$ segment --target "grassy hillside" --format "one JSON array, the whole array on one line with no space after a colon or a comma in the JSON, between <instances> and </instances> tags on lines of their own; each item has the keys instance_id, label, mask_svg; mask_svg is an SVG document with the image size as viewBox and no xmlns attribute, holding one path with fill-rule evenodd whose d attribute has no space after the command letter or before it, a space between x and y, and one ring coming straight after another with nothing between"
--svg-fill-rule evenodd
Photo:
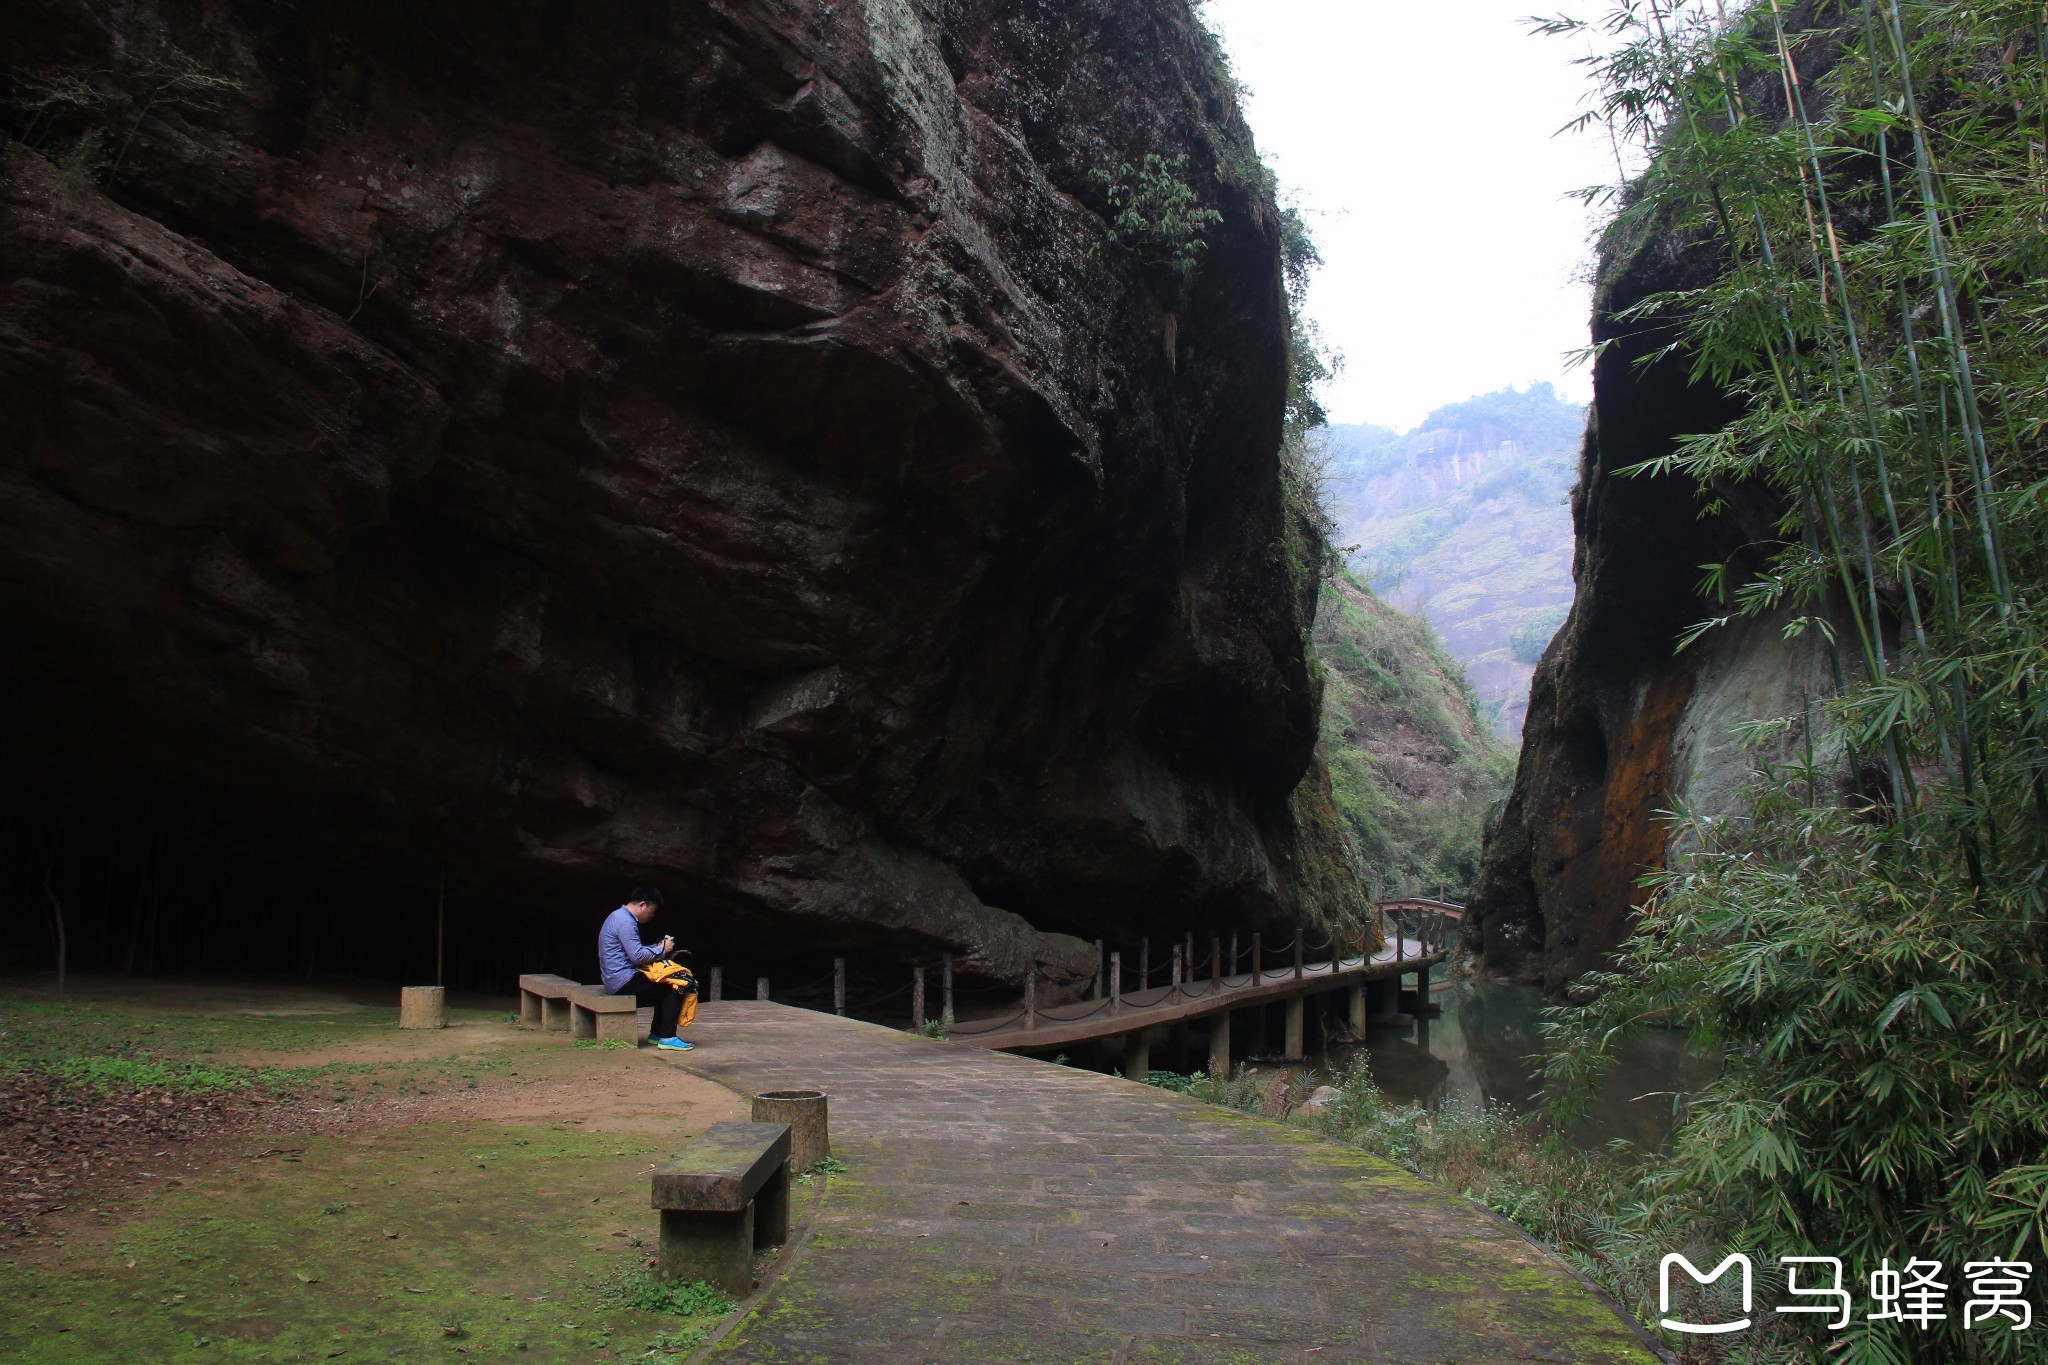
<instances>
[{"instance_id":1,"label":"grassy hillside","mask_svg":"<svg viewBox=\"0 0 2048 1365\"><path fill-rule=\"evenodd\" d=\"M1512 755L1497 739L1461 666L1446 653L1430 623L1380 602L1361 582L1347 574L1323 585L1313 637L1326 679L1319 748L1331 775L1337 807L1377 881L1379 894L1462 892L1474 874L1484 822L1512 776Z\"/></svg>"},{"instance_id":2,"label":"grassy hillside","mask_svg":"<svg viewBox=\"0 0 2048 1365\"><path fill-rule=\"evenodd\" d=\"M1584 409L1559 399L1550 385L1539 382L1522 391L1504 390L1440 408L1408 434L1370 426L1331 426L1321 437L1326 494L1352 569L1388 602L1429 618L1450 654L1464 665L1490 721L1504 737L1519 736L1533 663L1571 601L1572 526L1567 495L1576 473L1576 452L1584 423Z\"/></svg>"}]
</instances>

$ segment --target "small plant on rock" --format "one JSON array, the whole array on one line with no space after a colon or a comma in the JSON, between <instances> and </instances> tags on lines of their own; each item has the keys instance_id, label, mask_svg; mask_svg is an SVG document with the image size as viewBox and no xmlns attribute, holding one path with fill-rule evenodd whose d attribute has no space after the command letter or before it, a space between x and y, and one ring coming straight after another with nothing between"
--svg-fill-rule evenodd
<instances>
[{"instance_id":1,"label":"small plant on rock","mask_svg":"<svg viewBox=\"0 0 2048 1365\"><path fill-rule=\"evenodd\" d=\"M1147 153L1136 168L1126 162L1111 172L1091 171L1089 179L1105 192L1111 240L1149 264L1167 267L1184 277L1191 273L1206 245L1206 231L1223 219L1219 211L1205 207L1183 177L1188 162L1185 152L1169 160L1155 153Z\"/></svg>"}]
</instances>

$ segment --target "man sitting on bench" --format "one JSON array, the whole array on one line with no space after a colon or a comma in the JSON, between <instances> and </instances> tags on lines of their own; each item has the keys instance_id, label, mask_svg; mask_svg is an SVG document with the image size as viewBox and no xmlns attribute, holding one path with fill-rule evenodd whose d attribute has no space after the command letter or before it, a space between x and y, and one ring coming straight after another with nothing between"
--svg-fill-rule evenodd
<instances>
[{"instance_id":1,"label":"man sitting on bench","mask_svg":"<svg viewBox=\"0 0 2048 1365\"><path fill-rule=\"evenodd\" d=\"M652 945L644 943L639 929L657 913L663 899L659 889L643 886L633 888L627 903L611 912L600 931L598 950L604 990L613 995L632 995L639 1005L652 1005L655 1013L649 1040L657 1047L669 1050L690 1050L694 1045L677 1037L677 1023L684 1004L684 992L650 978L638 969L663 959L675 948L671 935Z\"/></svg>"}]
</instances>

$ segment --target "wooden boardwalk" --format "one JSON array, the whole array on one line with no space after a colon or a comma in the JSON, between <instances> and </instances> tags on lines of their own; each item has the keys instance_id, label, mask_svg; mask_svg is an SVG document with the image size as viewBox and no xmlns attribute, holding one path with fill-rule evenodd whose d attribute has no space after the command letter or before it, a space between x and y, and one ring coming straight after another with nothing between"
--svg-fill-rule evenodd
<instances>
[{"instance_id":1,"label":"wooden boardwalk","mask_svg":"<svg viewBox=\"0 0 2048 1365\"><path fill-rule=\"evenodd\" d=\"M1226 953L1220 940L1213 940L1207 961L1194 960L1195 971L1183 978L1181 949L1176 949L1169 982L1123 990L1121 960L1099 981L1095 998L1040 1006L1033 1000L993 1018L955 1020L948 1029L949 1037L997 1050L1035 1051L1121 1038L1126 1040L1125 1074L1142 1079L1148 1068L1151 1031L1205 1020L1212 1071L1229 1069L1232 1014L1278 1003L1287 1006L1282 1057L1297 1059L1303 1055L1305 1003L1324 995L1354 1033L1362 1034L1372 1018L1392 1018L1399 1007L1402 976L1414 974L1417 1008L1427 1009L1430 970L1448 957L1448 943L1463 907L1433 900L1406 898L1378 903L1384 946L1377 950L1305 962L1300 937L1278 948L1295 956L1289 965L1252 966L1267 960L1265 949L1253 938L1249 957L1240 957L1234 940Z\"/></svg>"}]
</instances>

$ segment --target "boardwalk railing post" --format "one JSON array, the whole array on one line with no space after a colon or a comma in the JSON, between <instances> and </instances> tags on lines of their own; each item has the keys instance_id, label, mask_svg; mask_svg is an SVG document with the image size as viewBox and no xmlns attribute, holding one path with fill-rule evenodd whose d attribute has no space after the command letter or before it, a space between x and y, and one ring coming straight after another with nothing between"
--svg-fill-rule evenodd
<instances>
[{"instance_id":1,"label":"boardwalk railing post","mask_svg":"<svg viewBox=\"0 0 2048 1365\"><path fill-rule=\"evenodd\" d=\"M1212 939L1212 977L1211 992L1212 996L1220 997L1223 984L1223 969L1220 939Z\"/></svg>"},{"instance_id":2,"label":"boardwalk railing post","mask_svg":"<svg viewBox=\"0 0 2048 1365\"><path fill-rule=\"evenodd\" d=\"M1184 966L1181 945L1175 944L1172 950L1170 990L1170 1000L1176 1004L1182 996Z\"/></svg>"},{"instance_id":3,"label":"boardwalk railing post","mask_svg":"<svg viewBox=\"0 0 2048 1365\"><path fill-rule=\"evenodd\" d=\"M834 973L833 1000L835 1015L845 1015L846 995L846 981L845 960L841 958L834 958Z\"/></svg>"},{"instance_id":4,"label":"boardwalk railing post","mask_svg":"<svg viewBox=\"0 0 2048 1365\"><path fill-rule=\"evenodd\" d=\"M708 1000L714 1002L722 1000L723 985L722 972L722 967L714 966L711 971Z\"/></svg>"},{"instance_id":5,"label":"boardwalk railing post","mask_svg":"<svg viewBox=\"0 0 2048 1365\"><path fill-rule=\"evenodd\" d=\"M1183 959L1184 982L1191 983L1194 978L1194 972L1196 959L1195 950L1195 941L1193 933L1189 931L1185 936Z\"/></svg>"},{"instance_id":6,"label":"boardwalk railing post","mask_svg":"<svg viewBox=\"0 0 2048 1365\"><path fill-rule=\"evenodd\" d=\"M913 968L912 999L912 1026L914 1031L921 1031L925 1024L926 1015L925 1002L925 984L924 967L918 966Z\"/></svg>"},{"instance_id":7,"label":"boardwalk railing post","mask_svg":"<svg viewBox=\"0 0 2048 1365\"><path fill-rule=\"evenodd\" d=\"M1111 1015L1121 1014L1121 952L1112 952L1109 957L1109 1011Z\"/></svg>"},{"instance_id":8,"label":"boardwalk railing post","mask_svg":"<svg viewBox=\"0 0 2048 1365\"><path fill-rule=\"evenodd\" d=\"M1149 987L1149 937L1141 937L1139 960L1139 984L1138 988L1141 992Z\"/></svg>"},{"instance_id":9,"label":"boardwalk railing post","mask_svg":"<svg viewBox=\"0 0 2048 1365\"><path fill-rule=\"evenodd\" d=\"M1096 940L1096 966L1095 979L1092 998L1099 1001L1103 998L1104 940Z\"/></svg>"},{"instance_id":10,"label":"boardwalk railing post","mask_svg":"<svg viewBox=\"0 0 2048 1365\"><path fill-rule=\"evenodd\" d=\"M953 959L950 953L942 957L942 1006L941 1017L946 1027L950 1030L955 1020L953 976Z\"/></svg>"},{"instance_id":11,"label":"boardwalk railing post","mask_svg":"<svg viewBox=\"0 0 2048 1365\"><path fill-rule=\"evenodd\" d=\"M1027 972L1025 984L1025 1015L1024 1026L1027 1030L1035 1029L1037 1020L1035 963Z\"/></svg>"},{"instance_id":12,"label":"boardwalk railing post","mask_svg":"<svg viewBox=\"0 0 2048 1365\"><path fill-rule=\"evenodd\" d=\"M757 978L757 989L756 1000L761 1001L768 1001L770 997L769 977L763 976Z\"/></svg>"},{"instance_id":13,"label":"boardwalk railing post","mask_svg":"<svg viewBox=\"0 0 2048 1365\"><path fill-rule=\"evenodd\" d=\"M1229 956L1226 974L1235 974L1238 968L1239 960L1239 947L1237 930L1233 929L1229 939Z\"/></svg>"}]
</instances>

